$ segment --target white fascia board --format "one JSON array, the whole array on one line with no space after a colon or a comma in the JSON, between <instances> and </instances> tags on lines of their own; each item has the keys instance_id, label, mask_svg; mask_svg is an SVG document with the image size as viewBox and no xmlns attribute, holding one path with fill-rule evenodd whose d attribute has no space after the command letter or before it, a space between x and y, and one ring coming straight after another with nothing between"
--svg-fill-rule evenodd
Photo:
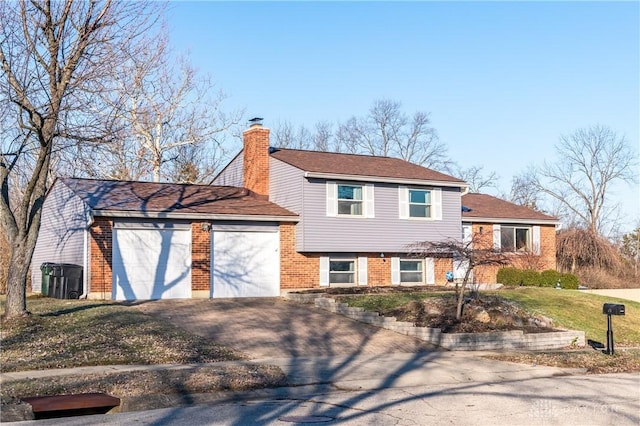
<instances>
[{"instance_id":1,"label":"white fascia board","mask_svg":"<svg viewBox=\"0 0 640 426\"><path fill-rule=\"evenodd\" d=\"M137 212L105 210L91 210L92 216L109 217L136 218L190 220L223 220L246 221L284 222L299 222L299 216L279 216L257 215L212 214L197 214L166 212Z\"/></svg>"},{"instance_id":2,"label":"white fascia board","mask_svg":"<svg viewBox=\"0 0 640 426\"><path fill-rule=\"evenodd\" d=\"M412 179L372 176L355 175L314 172L305 172L304 174L305 178L331 179L333 180L354 181L371 182L386 183L412 185L446 187L467 188L468 184L464 182L455 182L431 180Z\"/></svg>"},{"instance_id":3,"label":"white fascia board","mask_svg":"<svg viewBox=\"0 0 640 426\"><path fill-rule=\"evenodd\" d=\"M546 220L526 219L504 218L473 218L462 216L462 222L466 224L481 223L506 224L517 224L540 225L559 225L561 222L558 220Z\"/></svg>"}]
</instances>

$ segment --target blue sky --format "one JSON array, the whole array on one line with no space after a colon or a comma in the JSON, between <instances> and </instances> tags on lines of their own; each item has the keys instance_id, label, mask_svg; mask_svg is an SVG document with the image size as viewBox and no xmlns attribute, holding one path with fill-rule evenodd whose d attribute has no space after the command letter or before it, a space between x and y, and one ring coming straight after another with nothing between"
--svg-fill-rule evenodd
<instances>
[{"instance_id":1,"label":"blue sky","mask_svg":"<svg viewBox=\"0 0 640 426\"><path fill-rule=\"evenodd\" d=\"M374 100L384 98L402 102L405 112L427 111L453 159L464 167L480 165L501 175L500 189L508 193L512 176L532 164L555 159L554 146L559 136L593 124L607 125L626 137L635 150L640 153L640 32L640 8L637 2L212 2L172 2L168 16L172 44L177 52L189 51L193 63L201 73L208 73L229 96L228 106L245 107L248 117L263 116L267 127L283 120L310 128L318 121L334 122L365 114ZM640 186L618 185L612 195L621 202L628 230L640 221Z\"/></svg>"}]
</instances>

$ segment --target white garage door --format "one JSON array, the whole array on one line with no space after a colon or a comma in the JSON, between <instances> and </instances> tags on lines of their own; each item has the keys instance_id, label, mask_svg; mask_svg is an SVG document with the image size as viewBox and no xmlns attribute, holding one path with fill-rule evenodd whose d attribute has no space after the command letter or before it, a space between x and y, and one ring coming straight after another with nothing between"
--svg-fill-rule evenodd
<instances>
[{"instance_id":1,"label":"white garage door","mask_svg":"<svg viewBox=\"0 0 640 426\"><path fill-rule=\"evenodd\" d=\"M216 298L233 297L275 297L280 295L279 286L280 277L279 258L279 232L221 231L214 231L212 241L213 246L212 271L212 297Z\"/></svg>"},{"instance_id":2,"label":"white garage door","mask_svg":"<svg viewBox=\"0 0 640 426\"><path fill-rule=\"evenodd\" d=\"M113 290L112 297L117 300L138 300L180 298L191 298L191 233L189 229L114 229L113 236Z\"/></svg>"}]
</instances>

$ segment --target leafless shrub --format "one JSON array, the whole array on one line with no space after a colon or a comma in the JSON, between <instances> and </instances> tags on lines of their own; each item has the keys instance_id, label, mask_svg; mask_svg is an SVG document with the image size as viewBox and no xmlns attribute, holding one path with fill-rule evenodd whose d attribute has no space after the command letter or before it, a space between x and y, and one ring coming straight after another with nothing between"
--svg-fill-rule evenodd
<instances>
[{"instance_id":1,"label":"leafless shrub","mask_svg":"<svg viewBox=\"0 0 640 426\"><path fill-rule=\"evenodd\" d=\"M593 267L602 268L609 271L617 270L621 265L621 262L619 254L615 247L608 241L594 232L588 229L573 228L557 233L556 244L557 261L561 270L574 273L579 269L587 267Z\"/></svg>"}]
</instances>

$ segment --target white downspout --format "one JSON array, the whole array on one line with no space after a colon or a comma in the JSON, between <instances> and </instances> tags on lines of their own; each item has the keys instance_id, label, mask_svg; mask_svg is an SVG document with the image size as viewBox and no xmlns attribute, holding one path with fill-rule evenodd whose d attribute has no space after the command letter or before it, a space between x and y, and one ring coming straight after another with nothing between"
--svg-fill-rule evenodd
<instances>
[{"instance_id":1,"label":"white downspout","mask_svg":"<svg viewBox=\"0 0 640 426\"><path fill-rule=\"evenodd\" d=\"M90 289L89 288L89 277L90 273L89 266L90 265L89 258L89 237L90 233L89 230L93 223L93 217L89 214L89 220L87 225L83 232L83 293L79 297L79 299L87 299Z\"/></svg>"}]
</instances>

